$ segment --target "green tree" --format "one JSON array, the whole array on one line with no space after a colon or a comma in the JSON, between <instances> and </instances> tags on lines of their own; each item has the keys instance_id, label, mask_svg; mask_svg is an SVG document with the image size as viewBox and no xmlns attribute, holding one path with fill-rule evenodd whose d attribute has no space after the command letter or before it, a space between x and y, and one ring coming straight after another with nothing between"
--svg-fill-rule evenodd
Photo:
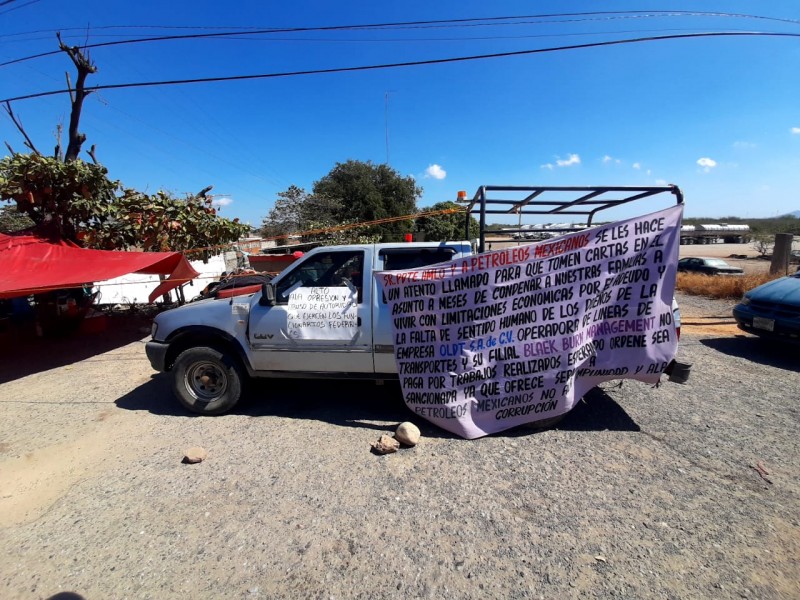
<instances>
[{"instance_id":1,"label":"green tree","mask_svg":"<svg viewBox=\"0 0 800 600\"><path fill-rule=\"evenodd\" d=\"M303 209L308 197L307 192L302 188L292 185L287 190L277 193L278 197L268 215L263 219L259 234L267 238L291 235L303 230ZM286 244L286 237L277 240L279 245Z\"/></svg>"},{"instance_id":2,"label":"green tree","mask_svg":"<svg viewBox=\"0 0 800 600\"><path fill-rule=\"evenodd\" d=\"M344 163L337 163L330 172L313 185L313 196L333 202L337 206L330 216L339 224L370 221L410 215L416 212L416 201L421 195L422 191L412 177L403 177L388 165L375 165L370 162L351 160ZM399 220L373 226L361 232L365 235L377 235L386 241L396 241L402 239L402 235L411 230L411 220Z\"/></svg>"},{"instance_id":3,"label":"green tree","mask_svg":"<svg viewBox=\"0 0 800 600\"><path fill-rule=\"evenodd\" d=\"M15 202L17 211L31 219L38 233L50 237L69 240L87 247L101 249L125 249L136 248L146 251L187 251L199 249L197 258L205 259L222 251L221 246L237 240L248 233L248 226L219 217L206 190L179 200L164 191L150 195L128 189L120 190L119 182L109 180L105 167L76 160L68 162L35 154L15 154L0 160L0 200Z\"/></svg>"},{"instance_id":4,"label":"green tree","mask_svg":"<svg viewBox=\"0 0 800 600\"><path fill-rule=\"evenodd\" d=\"M360 227L346 228L353 221L341 221L342 205L339 200L307 193L303 188L292 185L287 190L278 193L274 206L263 220L259 233L265 238L276 238L277 245L287 245L292 234L301 234L301 241L320 243L324 245L358 243L369 243L377 241L381 236L365 235Z\"/></svg>"},{"instance_id":5,"label":"green tree","mask_svg":"<svg viewBox=\"0 0 800 600\"><path fill-rule=\"evenodd\" d=\"M213 205L213 199L203 192L180 199L162 191L149 195L126 188L113 205L112 212L114 216L111 223L105 227L83 231L82 240L91 247L109 249L136 247L146 251L178 251L186 253L192 259L201 259L205 261L211 256L218 254L230 243L238 240L249 232L249 226L239 223L239 219L228 220L219 216Z\"/></svg>"},{"instance_id":6,"label":"green tree","mask_svg":"<svg viewBox=\"0 0 800 600\"><path fill-rule=\"evenodd\" d=\"M430 208L425 208L420 212L450 210L457 210L458 212L447 214L434 215L426 217L418 217L415 222L415 232L423 234L426 241L447 241L464 239L465 233L465 218L464 207L452 201L447 201L434 204ZM479 222L474 218L470 216L470 226L469 239L477 238L479 234Z\"/></svg>"},{"instance_id":7,"label":"green tree","mask_svg":"<svg viewBox=\"0 0 800 600\"><path fill-rule=\"evenodd\" d=\"M105 228L113 219L113 204L119 184L109 179L105 167L76 160L66 162L31 152L31 154L15 154L0 160L0 200L15 202L17 211L28 216L39 233L47 236L79 242L79 231Z\"/></svg>"}]
</instances>

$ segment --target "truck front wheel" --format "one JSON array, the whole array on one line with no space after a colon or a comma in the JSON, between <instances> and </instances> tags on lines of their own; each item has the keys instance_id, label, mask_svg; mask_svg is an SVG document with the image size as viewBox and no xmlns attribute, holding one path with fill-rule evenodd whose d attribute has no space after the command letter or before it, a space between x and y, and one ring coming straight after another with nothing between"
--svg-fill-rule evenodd
<instances>
[{"instance_id":1,"label":"truck front wheel","mask_svg":"<svg viewBox=\"0 0 800 600\"><path fill-rule=\"evenodd\" d=\"M240 399L243 381L242 369L235 360L211 347L194 347L186 350L179 355L173 366L173 391L182 405L191 411L203 415L219 415L232 409Z\"/></svg>"}]
</instances>

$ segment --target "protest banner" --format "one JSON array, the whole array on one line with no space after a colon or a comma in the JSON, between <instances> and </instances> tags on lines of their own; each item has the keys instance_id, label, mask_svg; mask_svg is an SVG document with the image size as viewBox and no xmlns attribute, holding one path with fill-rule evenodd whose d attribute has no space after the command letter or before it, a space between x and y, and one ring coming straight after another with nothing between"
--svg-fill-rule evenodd
<instances>
[{"instance_id":1,"label":"protest banner","mask_svg":"<svg viewBox=\"0 0 800 600\"><path fill-rule=\"evenodd\" d=\"M676 353L677 339L672 310L682 209L680 205L659 212L569 234L538 243L479 254L416 270L376 272L377 281L390 305L394 334L394 352L405 402L412 411L446 430L471 439L566 413L595 385L613 379L634 379L655 384Z\"/></svg>"}]
</instances>

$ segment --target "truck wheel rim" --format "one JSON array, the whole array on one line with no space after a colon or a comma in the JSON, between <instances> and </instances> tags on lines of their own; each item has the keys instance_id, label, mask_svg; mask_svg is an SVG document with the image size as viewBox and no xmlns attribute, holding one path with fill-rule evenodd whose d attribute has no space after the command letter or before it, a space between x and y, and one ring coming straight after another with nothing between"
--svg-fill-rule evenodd
<instances>
[{"instance_id":1,"label":"truck wheel rim","mask_svg":"<svg viewBox=\"0 0 800 600\"><path fill-rule=\"evenodd\" d=\"M209 402L217 399L224 394L227 388L227 377L224 371L216 364L209 362L200 362L193 365L186 371L185 380L186 389L196 398L204 402Z\"/></svg>"}]
</instances>

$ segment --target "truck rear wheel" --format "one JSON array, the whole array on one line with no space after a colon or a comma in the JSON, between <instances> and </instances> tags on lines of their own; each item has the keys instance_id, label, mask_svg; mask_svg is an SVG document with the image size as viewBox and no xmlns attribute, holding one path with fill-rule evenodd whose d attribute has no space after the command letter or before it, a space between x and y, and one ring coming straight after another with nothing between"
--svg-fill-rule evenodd
<instances>
[{"instance_id":1,"label":"truck rear wheel","mask_svg":"<svg viewBox=\"0 0 800 600\"><path fill-rule=\"evenodd\" d=\"M194 347L186 350L179 355L173 366L173 391L182 405L192 412L203 415L219 415L231 410L240 399L243 385L243 372L237 361L213 348L207 347Z\"/></svg>"}]
</instances>

